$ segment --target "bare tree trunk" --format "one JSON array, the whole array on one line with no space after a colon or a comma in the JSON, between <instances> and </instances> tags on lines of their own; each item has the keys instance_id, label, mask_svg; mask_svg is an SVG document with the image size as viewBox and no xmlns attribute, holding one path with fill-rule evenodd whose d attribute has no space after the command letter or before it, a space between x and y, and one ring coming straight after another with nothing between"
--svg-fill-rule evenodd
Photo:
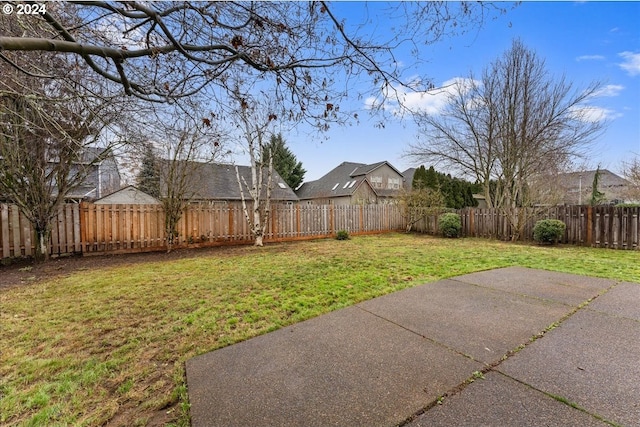
<instances>
[{"instance_id":1,"label":"bare tree trunk","mask_svg":"<svg viewBox=\"0 0 640 427\"><path fill-rule=\"evenodd\" d=\"M239 173L238 165L236 167L236 176L240 192L243 210L246 220L251 230L255 246L263 246L270 212L270 204L273 169L273 156L270 149L268 155L269 163L267 173L267 182L265 188L264 181L264 166L265 152L264 136L276 115L268 114L266 118L262 116L267 109L261 110L257 108L259 104L250 106L242 95L236 90L235 96L241 106L237 112L237 116L241 123L243 136L246 140L250 162L251 181L250 186L245 177ZM252 213L250 214L247 207L245 192L245 187L252 199Z\"/></svg>"},{"instance_id":2,"label":"bare tree trunk","mask_svg":"<svg viewBox=\"0 0 640 427\"><path fill-rule=\"evenodd\" d=\"M35 233L36 239L36 243L35 262L45 262L49 260L49 250L48 246L51 234L51 231L49 227L45 226L44 228L36 227Z\"/></svg>"}]
</instances>

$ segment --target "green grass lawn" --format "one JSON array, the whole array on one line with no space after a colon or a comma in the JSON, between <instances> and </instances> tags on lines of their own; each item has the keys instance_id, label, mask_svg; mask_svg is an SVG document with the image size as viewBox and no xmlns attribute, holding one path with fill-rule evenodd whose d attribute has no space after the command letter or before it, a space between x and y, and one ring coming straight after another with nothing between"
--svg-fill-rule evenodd
<instances>
[{"instance_id":1,"label":"green grass lawn","mask_svg":"<svg viewBox=\"0 0 640 427\"><path fill-rule=\"evenodd\" d=\"M78 271L70 275L0 291L0 424L7 425L189 425L184 362L191 357L336 309L391 292L427 282L471 272L514 265L640 282L640 252L571 247L542 247L477 239L449 240L420 235L389 234L354 238L347 241L325 240L269 245L263 248L245 247L219 248L198 256L165 262L152 262Z\"/></svg>"}]
</instances>

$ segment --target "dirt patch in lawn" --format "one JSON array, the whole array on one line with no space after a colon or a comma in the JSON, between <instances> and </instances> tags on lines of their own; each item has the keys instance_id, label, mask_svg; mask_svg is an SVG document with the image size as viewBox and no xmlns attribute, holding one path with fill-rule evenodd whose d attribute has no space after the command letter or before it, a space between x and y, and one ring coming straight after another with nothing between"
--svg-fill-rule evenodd
<instances>
[{"instance_id":1,"label":"dirt patch in lawn","mask_svg":"<svg viewBox=\"0 0 640 427\"><path fill-rule=\"evenodd\" d=\"M169 253L164 252L148 252L92 256L68 256L50 259L48 262L35 264L31 259L15 259L8 265L0 265L0 290L18 286L23 286L37 283L43 280L72 274L79 271L140 264L151 262L159 262L209 256L226 256L239 255L246 251L265 250L269 247L259 248L248 245L241 246L223 246L204 248L192 248L176 249ZM277 249L271 246L269 250Z\"/></svg>"}]
</instances>

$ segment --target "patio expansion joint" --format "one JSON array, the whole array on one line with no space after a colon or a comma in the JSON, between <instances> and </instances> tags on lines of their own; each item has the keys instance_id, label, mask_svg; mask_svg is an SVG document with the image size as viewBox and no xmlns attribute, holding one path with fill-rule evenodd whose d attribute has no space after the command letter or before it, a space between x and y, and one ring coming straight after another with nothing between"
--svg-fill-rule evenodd
<instances>
[{"instance_id":1,"label":"patio expansion joint","mask_svg":"<svg viewBox=\"0 0 640 427\"><path fill-rule=\"evenodd\" d=\"M364 308L359 305L355 305L355 307L368 314L378 318L393 325L411 333L425 340L443 348L447 350L471 360L478 363L484 363L475 359L470 355L427 336L420 333L399 323L378 314Z\"/></svg>"},{"instance_id":2,"label":"patio expansion joint","mask_svg":"<svg viewBox=\"0 0 640 427\"><path fill-rule=\"evenodd\" d=\"M565 302L533 295L496 288L486 285L464 281L454 277L446 280L448 280L469 286L496 291L524 298L550 303L561 304L570 307L575 307L575 305ZM594 299L607 292L618 284L617 281L615 284L603 291L600 291L593 297L584 302L580 303L579 306L591 301ZM575 288L577 287L569 284L560 284L557 286L564 286L570 288Z\"/></svg>"},{"instance_id":3,"label":"patio expansion joint","mask_svg":"<svg viewBox=\"0 0 640 427\"><path fill-rule=\"evenodd\" d=\"M444 347L454 352L484 365L484 367L479 371L472 373L471 376L461 383L447 391L433 400L426 406L413 414L396 426L402 427L407 425L436 406L441 404L444 399L454 396L462 392L466 387L486 374L492 372L514 379L497 370L501 364L518 353L522 350L536 341L544 337L546 333L560 326L564 322L581 310L587 308L589 304L599 297L605 294L617 286L621 282L617 282L607 288L602 290L595 296L573 307L571 311L549 326L542 331L532 336L528 341L509 351L498 360L488 364L474 359L474 358L459 351L420 334L390 320L370 312L360 307L359 308L396 325L436 344ZM618 425L589 412L576 404L567 400L560 396L557 396L547 393L519 380L515 379L518 382L542 393L577 410L579 410L608 424L615 427L619 427ZM466 282L453 279L458 282L469 285L474 285ZM544 301L551 301L546 299L532 297ZM492 288L476 285L487 289L494 289ZM513 294L519 294L511 292Z\"/></svg>"},{"instance_id":4,"label":"patio expansion joint","mask_svg":"<svg viewBox=\"0 0 640 427\"><path fill-rule=\"evenodd\" d=\"M503 376L520 384L555 400L574 409L584 413L590 416L611 426L616 427L622 427L616 423L606 419L599 415L588 411L588 410L562 396L557 395L547 392L532 385L526 382L500 371L493 369L495 373Z\"/></svg>"}]
</instances>

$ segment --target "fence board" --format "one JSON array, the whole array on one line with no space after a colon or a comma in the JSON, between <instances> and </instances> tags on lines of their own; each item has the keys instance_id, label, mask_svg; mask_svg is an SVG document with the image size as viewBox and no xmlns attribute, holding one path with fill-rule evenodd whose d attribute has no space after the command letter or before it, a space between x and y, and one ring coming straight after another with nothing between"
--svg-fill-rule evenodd
<instances>
[{"instance_id":1,"label":"fence board","mask_svg":"<svg viewBox=\"0 0 640 427\"><path fill-rule=\"evenodd\" d=\"M2 245L2 258L7 258L11 257L12 247L10 237L9 210L10 206L3 203L0 207L0 234Z\"/></svg>"}]
</instances>

